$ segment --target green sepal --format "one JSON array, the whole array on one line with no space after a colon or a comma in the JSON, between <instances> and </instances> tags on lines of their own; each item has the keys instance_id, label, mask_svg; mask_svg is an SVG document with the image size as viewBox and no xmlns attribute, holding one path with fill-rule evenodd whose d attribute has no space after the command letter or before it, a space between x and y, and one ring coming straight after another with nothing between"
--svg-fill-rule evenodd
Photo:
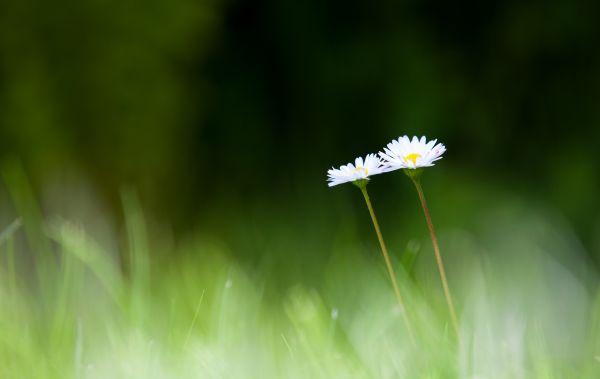
<instances>
[{"instance_id":1,"label":"green sepal","mask_svg":"<svg viewBox=\"0 0 600 379\"><path fill-rule=\"evenodd\" d=\"M365 188L369 181L369 179L367 178L363 179L359 179L352 182L355 185L361 189Z\"/></svg>"},{"instance_id":2,"label":"green sepal","mask_svg":"<svg viewBox=\"0 0 600 379\"><path fill-rule=\"evenodd\" d=\"M411 178L413 180L417 180L421 177L423 170L422 168L413 169L405 168L403 170L405 174Z\"/></svg>"}]
</instances>

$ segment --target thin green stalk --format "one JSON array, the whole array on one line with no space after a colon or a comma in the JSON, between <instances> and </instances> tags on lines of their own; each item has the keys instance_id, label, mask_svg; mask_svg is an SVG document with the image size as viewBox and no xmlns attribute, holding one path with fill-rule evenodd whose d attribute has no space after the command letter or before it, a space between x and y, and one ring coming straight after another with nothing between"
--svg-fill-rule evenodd
<instances>
[{"instance_id":1,"label":"thin green stalk","mask_svg":"<svg viewBox=\"0 0 600 379\"><path fill-rule=\"evenodd\" d=\"M14 239L12 236L7 239L6 245L7 243L7 257L9 285L10 291L11 296L16 296L17 287L16 280L16 275L15 254Z\"/></svg>"},{"instance_id":2,"label":"thin green stalk","mask_svg":"<svg viewBox=\"0 0 600 379\"><path fill-rule=\"evenodd\" d=\"M445 270L436 235L427 204L420 181L420 178L410 176L415 185L424 213L431 238L435 256L441 279L446 300L450 313L454 330L459 337L458 322L450 290L447 279Z\"/></svg>"},{"instance_id":3,"label":"thin green stalk","mask_svg":"<svg viewBox=\"0 0 600 379\"><path fill-rule=\"evenodd\" d=\"M58 285L56 302L54 305L54 317L51 332L51 341L56 345L60 346L68 335L67 330L71 315L69 315L69 298L71 294L71 290L74 286L75 263L75 258L70 254L63 252L61 256L61 269L60 273L61 283Z\"/></svg>"},{"instance_id":4,"label":"thin green stalk","mask_svg":"<svg viewBox=\"0 0 600 379\"><path fill-rule=\"evenodd\" d=\"M7 255L7 266L8 278L9 290L11 295L16 295L16 289L15 257L14 236L17 231L18 231L22 224L21 219L17 218L0 233L0 246L6 241Z\"/></svg>"},{"instance_id":5,"label":"thin green stalk","mask_svg":"<svg viewBox=\"0 0 600 379\"><path fill-rule=\"evenodd\" d=\"M391 262L381 231L366 188L366 185L363 185L358 187L360 188L364 197L378 238L383 255L396 297L398 303L407 329L412 342L414 342L414 336L408 316L407 311L396 280L396 275Z\"/></svg>"}]
</instances>

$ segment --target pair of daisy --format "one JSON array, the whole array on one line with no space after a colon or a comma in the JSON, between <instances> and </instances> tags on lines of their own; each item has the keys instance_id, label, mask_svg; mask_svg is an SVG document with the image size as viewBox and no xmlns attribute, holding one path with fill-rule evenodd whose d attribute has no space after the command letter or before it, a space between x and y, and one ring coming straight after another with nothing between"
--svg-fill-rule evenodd
<instances>
[{"instance_id":1,"label":"pair of daisy","mask_svg":"<svg viewBox=\"0 0 600 379\"><path fill-rule=\"evenodd\" d=\"M421 186L420 175L422 168L433 166L435 161L440 160L446 149L444 145L434 140L428 142L425 137L411 139L407 136L403 136L391 142L378 155L370 154L364 158L360 157L356 158L354 164L350 163L342 166L338 169L333 168L328 171L328 183L330 187L349 182L353 183L360 188L366 202L380 245L394 291L410 337L414 341L413 333L402 295L396 279L396 275L372 205L366 187L371 176L395 170L402 169L412 180L415 185L424 213L429 231L440 276L453 327L458 337L458 322L451 295L439 246L425 197Z\"/></svg>"},{"instance_id":2,"label":"pair of daisy","mask_svg":"<svg viewBox=\"0 0 600 379\"><path fill-rule=\"evenodd\" d=\"M333 168L328 171L328 184L330 187L349 182L368 180L371 176L400 169L404 169L415 170L420 168L433 166L434 162L442 158L442 155L446 150L445 146L440 143L436 144L437 140L427 142L426 137L417 138L416 136L411 139L407 136L403 136L390 142L384 150L378 154L368 154L364 159L361 157L356 158L354 164L350 163L342 166L338 169Z\"/></svg>"}]
</instances>

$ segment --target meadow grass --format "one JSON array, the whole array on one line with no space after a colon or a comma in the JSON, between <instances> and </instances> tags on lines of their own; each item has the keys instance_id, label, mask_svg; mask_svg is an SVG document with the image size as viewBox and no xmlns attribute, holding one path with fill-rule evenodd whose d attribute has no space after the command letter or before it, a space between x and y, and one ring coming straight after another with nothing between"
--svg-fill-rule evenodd
<instances>
[{"instance_id":1,"label":"meadow grass","mask_svg":"<svg viewBox=\"0 0 600 379\"><path fill-rule=\"evenodd\" d=\"M263 233L282 238L291 258L314 246L323 245L318 279L303 277L301 262L285 257L275 240L259 244L263 258L260 264L245 263L227 241L201 231L174 242L154 231L132 192L123 193L125 221L123 230L115 232L123 242L114 246L101 242L95 231L79 221L27 211L0 235L0 378L500 378L600 378L600 300L595 271L586 260L585 253L567 226L551 214L513 203L483 213L478 230L446 229L439 233L458 310L460 340L454 334L427 235L408 242L404 253L391 253L415 335L415 343L410 341L375 241L361 244L366 234L343 226L332 236L325 233L311 244L291 230L287 235L271 217L260 220ZM22 198L22 207L32 206L33 199ZM239 220L240 228L250 225L249 220Z\"/></svg>"}]
</instances>

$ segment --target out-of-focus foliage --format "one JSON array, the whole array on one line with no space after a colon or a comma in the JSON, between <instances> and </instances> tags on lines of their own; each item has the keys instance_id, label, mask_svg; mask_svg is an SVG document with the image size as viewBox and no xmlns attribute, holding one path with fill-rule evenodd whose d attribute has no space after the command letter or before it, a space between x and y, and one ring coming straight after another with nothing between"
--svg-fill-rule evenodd
<instances>
[{"instance_id":1,"label":"out-of-focus foliage","mask_svg":"<svg viewBox=\"0 0 600 379\"><path fill-rule=\"evenodd\" d=\"M480 214L479 226L471 231L447 230L440 235L461 319L460 345L452 331L430 248L414 240L407 249L419 255L414 265L402 266L399 261L406 253L394 257L415 338L414 344L408 336L376 246L362 246L366 234L347 225L339 229L318 276L295 279L290 266L276 261L279 245L263 246L264 267L252 270L233 259L228 247L212 234L200 233L175 245L147 223L133 195L124 195L127 223L123 248L106 247L78 222L58 218L42 224L43 235L59 265L47 266L34 287L24 265L14 266L14 257L27 253L22 249L19 222L3 232L0 241L0 298L5 306L0 308L0 377L5 378L244 378L395 378L399 377L438 378L572 378L593 379L599 377L600 306L595 271L590 269L580 245L558 217L510 202ZM291 250L307 248L301 235L285 238ZM270 220L259 220L268 235L278 235L280 227ZM331 236L321 236L318 245L328 245ZM118 256L128 257L124 266Z\"/></svg>"},{"instance_id":2,"label":"out-of-focus foliage","mask_svg":"<svg viewBox=\"0 0 600 379\"><path fill-rule=\"evenodd\" d=\"M592 2L560 0L543 3L517 1L465 2L422 1L136 0L9 0L0 2L0 312L0 377L113 378L160 377L363 378L597 378L600 368L598 279L595 261L600 254L600 149L600 48L599 6ZM461 345L448 332L446 310L421 210L409 179L397 172L374 177L368 187L415 324L416 344L409 343L395 307L368 215L358 191L351 184L330 189L325 184L325 170L381 149L389 140L403 134L428 135L449 147L443 159L424 173L423 181L461 319Z\"/></svg>"},{"instance_id":3,"label":"out-of-focus foliage","mask_svg":"<svg viewBox=\"0 0 600 379\"><path fill-rule=\"evenodd\" d=\"M559 0L547 3L508 1L446 3L442 1L298 1L108 1L20 0L0 3L0 158L15 156L25 162L25 168L38 190L49 182L65 180L65 172L79 172L116 211L119 185L134 185L152 211L165 216L178 226L186 225L224 203L258 204L260 198L283 197L300 206L297 192L324 192L324 170L359 155L379 150L389 139L408 132L442 139L450 150L442 163L450 181L459 175L524 193L565 212L589 244L598 230L599 151L591 142L599 139L600 66L598 5L593 2ZM399 188L388 185L390 195Z\"/></svg>"},{"instance_id":4,"label":"out-of-focus foliage","mask_svg":"<svg viewBox=\"0 0 600 379\"><path fill-rule=\"evenodd\" d=\"M151 189L185 176L190 166L181 167L190 133L198 126L206 93L200 80L194 80L204 61L220 24L219 3L211 1L178 0L174 1L57 1L24 0L3 2L0 6L0 47L2 54L0 61L0 144L3 158L12 155L24 160L30 174L43 183L60 173L82 171L98 185L106 188L128 183L141 186L155 194Z\"/></svg>"}]
</instances>

